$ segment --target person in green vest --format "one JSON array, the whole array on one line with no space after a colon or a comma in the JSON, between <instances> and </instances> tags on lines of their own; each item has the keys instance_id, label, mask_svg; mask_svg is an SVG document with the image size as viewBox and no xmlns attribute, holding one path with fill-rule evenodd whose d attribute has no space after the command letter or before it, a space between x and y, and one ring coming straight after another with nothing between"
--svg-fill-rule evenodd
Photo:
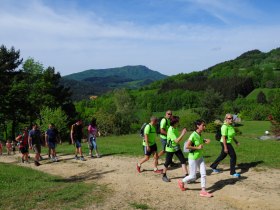
<instances>
[{"instance_id":1,"label":"person in green vest","mask_svg":"<svg viewBox=\"0 0 280 210\"><path fill-rule=\"evenodd\" d=\"M209 144L210 143L210 139L203 139L201 135L201 133L205 130L206 124L204 120L198 120L194 123L195 127L195 131L190 135L186 144L186 148L189 149L188 161L189 163L189 175L187 176L182 180L178 180L178 184L181 190L184 191L186 190L185 186L187 182L195 181L196 179L196 172L197 168L199 168L201 177L201 187L200 196L205 197L212 197L213 195L206 191L206 168L203 156L203 143Z\"/></svg>"},{"instance_id":2,"label":"person in green vest","mask_svg":"<svg viewBox=\"0 0 280 210\"><path fill-rule=\"evenodd\" d=\"M233 177L238 178L240 177L240 173L236 173L235 167L236 163L236 154L233 146L232 145L232 141L234 141L238 147L240 145L238 141L235 138L235 131L233 125L232 127L233 119L233 115L229 113L225 115L225 118L224 123L221 128L221 133L222 137L221 138L220 143L222 147L220 155L218 157L210 166L212 168L213 172L218 173L221 171L217 169L218 164L229 155L230 157L230 173Z\"/></svg>"},{"instance_id":3,"label":"person in green vest","mask_svg":"<svg viewBox=\"0 0 280 210\"><path fill-rule=\"evenodd\" d=\"M158 156L160 157L166 153L165 150L167 142L167 133L168 129L170 126L170 119L172 116L172 112L171 110L167 110L165 115L166 116L162 118L160 122L160 140L162 145L162 149L159 153ZM173 162L171 162L170 166L174 166L177 165Z\"/></svg>"},{"instance_id":4,"label":"person in green vest","mask_svg":"<svg viewBox=\"0 0 280 210\"><path fill-rule=\"evenodd\" d=\"M150 119L150 123L147 124L144 129L144 136L143 143L144 155L145 155L143 159L141 159L139 163L137 163L136 167L138 172L141 173L141 165L147 161L148 161L151 155L153 155L154 159L154 173L158 173L161 174L162 172L162 170L160 170L157 168L158 164L158 157L156 139L157 134L156 132L157 118L153 116Z\"/></svg>"},{"instance_id":5,"label":"person in green vest","mask_svg":"<svg viewBox=\"0 0 280 210\"><path fill-rule=\"evenodd\" d=\"M180 135L178 129L179 121L179 117L177 116L172 116L170 120L170 126L167 133L167 142L165 151L166 153L166 160L164 164L163 175L162 180L166 182L170 182L170 180L167 176L166 174L168 166L172 163L172 159L174 154L177 156L180 161L182 168L184 176L188 175L187 174L186 164L186 160L184 156L180 147L180 142L183 138L187 131L185 127L181 132L181 134Z\"/></svg>"}]
</instances>

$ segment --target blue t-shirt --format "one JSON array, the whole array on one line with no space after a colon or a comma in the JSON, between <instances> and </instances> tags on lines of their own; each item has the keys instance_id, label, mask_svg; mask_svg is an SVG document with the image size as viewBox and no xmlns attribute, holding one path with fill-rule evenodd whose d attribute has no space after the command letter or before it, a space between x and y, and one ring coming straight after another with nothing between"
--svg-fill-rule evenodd
<instances>
[{"instance_id":1,"label":"blue t-shirt","mask_svg":"<svg viewBox=\"0 0 280 210\"><path fill-rule=\"evenodd\" d=\"M51 142L56 142L57 134L57 130L55 129L51 129L53 128L49 129L46 131L46 133L48 137L48 141Z\"/></svg>"},{"instance_id":2,"label":"blue t-shirt","mask_svg":"<svg viewBox=\"0 0 280 210\"><path fill-rule=\"evenodd\" d=\"M29 137L31 137L32 141L32 145L37 144L41 144L41 134L40 130L34 130L32 129L29 133Z\"/></svg>"}]
</instances>

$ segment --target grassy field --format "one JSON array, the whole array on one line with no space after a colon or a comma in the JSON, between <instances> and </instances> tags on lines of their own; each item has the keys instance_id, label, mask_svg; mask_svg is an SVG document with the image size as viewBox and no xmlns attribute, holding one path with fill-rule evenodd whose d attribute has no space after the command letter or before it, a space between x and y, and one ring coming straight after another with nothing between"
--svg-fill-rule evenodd
<instances>
[{"instance_id":1,"label":"grassy field","mask_svg":"<svg viewBox=\"0 0 280 210\"><path fill-rule=\"evenodd\" d=\"M245 121L242 126L238 127L241 132L242 130L242 135L236 136L241 145L239 147L235 147L237 155L238 164L257 164L264 166L275 168L280 168L280 156L278 155L280 148L280 141L271 140L261 141L256 138L264 134L264 132L270 128L270 123L267 121ZM97 139L100 152L104 155L115 155L136 156L143 157L142 141L141 137L137 134L132 134L130 135L120 136L100 137ZM211 144L205 146L205 151L204 151L206 163L210 164L217 157L220 152L221 147L219 142L214 139L214 133L204 133L203 136L211 139L212 140ZM74 150L74 146L68 144L58 145L57 149L58 153L73 154ZM86 155L88 152L87 143L83 143L83 150ZM157 143L159 149L161 149L161 144L158 138ZM185 139L189 136L191 132L188 132ZM223 161L228 165L229 160ZM187 157L187 154L184 155ZM180 143L183 144L184 142Z\"/></svg>"},{"instance_id":2,"label":"grassy field","mask_svg":"<svg viewBox=\"0 0 280 210\"><path fill-rule=\"evenodd\" d=\"M109 190L104 186L91 183L85 183L80 181L70 180L66 180L60 177L52 176L29 168L17 166L9 164L0 163L0 193L1 197L0 202L0 209L16 209L27 210L36 208L37 209L76 209L91 205L92 204L102 202Z\"/></svg>"},{"instance_id":3,"label":"grassy field","mask_svg":"<svg viewBox=\"0 0 280 210\"><path fill-rule=\"evenodd\" d=\"M269 94L272 93L273 93L280 90L279 88L257 88L255 89L247 96L246 95L246 99L251 100L256 100L257 98L257 96L261 90L266 96L268 99Z\"/></svg>"}]
</instances>

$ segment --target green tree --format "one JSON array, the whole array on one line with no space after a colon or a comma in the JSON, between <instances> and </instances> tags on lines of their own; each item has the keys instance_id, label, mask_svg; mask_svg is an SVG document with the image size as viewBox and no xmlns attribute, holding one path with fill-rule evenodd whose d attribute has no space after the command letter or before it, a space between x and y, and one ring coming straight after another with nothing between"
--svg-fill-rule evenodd
<instances>
[{"instance_id":1,"label":"green tree","mask_svg":"<svg viewBox=\"0 0 280 210\"><path fill-rule=\"evenodd\" d=\"M46 131L47 130L50 123L53 123L58 131L63 136L67 135L68 128L67 123L67 116L63 110L60 107L58 108L53 109L48 107L43 107L40 112L40 117L36 122L40 127L42 131Z\"/></svg>"},{"instance_id":2,"label":"green tree","mask_svg":"<svg viewBox=\"0 0 280 210\"><path fill-rule=\"evenodd\" d=\"M257 96L257 103L262 104L268 103L267 102L266 95L262 92L264 91L260 91Z\"/></svg>"}]
</instances>

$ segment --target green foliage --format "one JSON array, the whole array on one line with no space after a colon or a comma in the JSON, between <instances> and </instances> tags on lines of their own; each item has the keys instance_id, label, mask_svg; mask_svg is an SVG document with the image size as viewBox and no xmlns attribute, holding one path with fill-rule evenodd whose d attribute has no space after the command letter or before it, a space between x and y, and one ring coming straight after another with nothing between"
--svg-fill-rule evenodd
<instances>
[{"instance_id":1,"label":"green foliage","mask_svg":"<svg viewBox=\"0 0 280 210\"><path fill-rule=\"evenodd\" d=\"M47 130L50 123L53 123L60 134L64 136L68 134L65 133L68 131L67 121L67 117L65 113L60 107L55 109L52 109L48 107L44 107L40 112L40 116L41 118L37 120L37 124L41 126L40 127L42 131L46 131Z\"/></svg>"}]
</instances>

